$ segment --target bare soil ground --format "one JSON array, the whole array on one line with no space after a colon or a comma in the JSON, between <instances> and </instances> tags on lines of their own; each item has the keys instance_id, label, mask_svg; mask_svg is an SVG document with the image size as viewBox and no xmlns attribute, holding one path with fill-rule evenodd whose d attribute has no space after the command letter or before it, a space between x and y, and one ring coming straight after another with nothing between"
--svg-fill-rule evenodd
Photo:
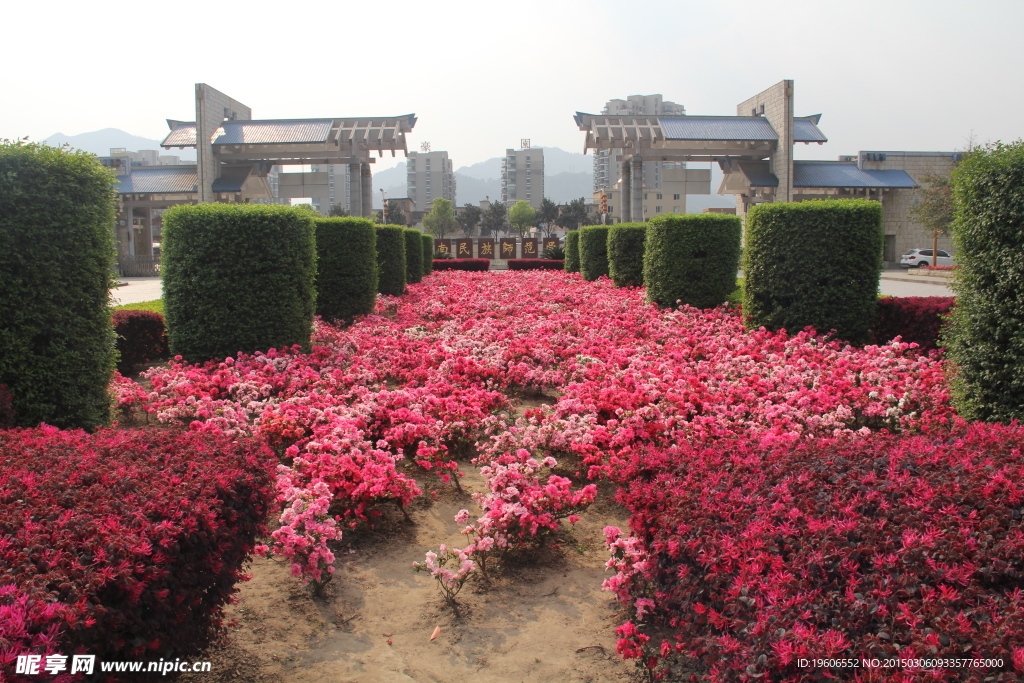
<instances>
[{"instance_id":1,"label":"bare soil ground","mask_svg":"<svg viewBox=\"0 0 1024 683\"><path fill-rule=\"evenodd\" d=\"M226 639L203 655L212 662L212 673L184 675L178 680L199 683L250 681L257 683L521 683L546 680L552 683L591 683L634 680L634 667L616 656L614 627L623 620L612 594L601 591L607 557L602 530L607 525L625 526L627 514L604 493L572 529L556 537L533 557L499 568L489 585L475 577L460 593L456 611L441 599L432 576L412 571L412 562L423 560L425 552L443 543L460 547L468 543L452 518L462 507L480 513L470 494L484 489L482 477L470 463L463 463L462 493L432 477L420 477L420 487L427 493L409 507L410 523L396 511L377 519L374 529L347 530L336 550L335 575L320 599L290 575L287 565L268 559L256 559L251 567L252 580L241 585L239 601L226 609L231 629ZM552 401L545 396L521 400L517 411ZM429 639L437 626L442 630L436 640Z\"/></svg>"}]
</instances>

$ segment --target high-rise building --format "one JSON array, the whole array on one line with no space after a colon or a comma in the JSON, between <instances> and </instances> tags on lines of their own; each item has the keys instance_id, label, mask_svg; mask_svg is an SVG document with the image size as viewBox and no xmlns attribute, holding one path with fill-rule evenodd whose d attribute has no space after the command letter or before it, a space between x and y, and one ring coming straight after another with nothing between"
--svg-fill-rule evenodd
<instances>
[{"instance_id":1,"label":"high-rise building","mask_svg":"<svg viewBox=\"0 0 1024 683\"><path fill-rule=\"evenodd\" d=\"M511 205L520 200L528 201L535 209L539 209L544 198L544 164L543 149L539 148L532 149L528 148L518 150L507 149L502 162L501 189L501 200L506 204Z\"/></svg>"},{"instance_id":2,"label":"high-rise building","mask_svg":"<svg viewBox=\"0 0 1024 683\"><path fill-rule=\"evenodd\" d=\"M323 197L312 198L314 207L322 214L329 215L330 209L337 204L341 204L346 210L351 211L350 185L350 170L348 164L325 164L323 165L312 165L311 172L322 172L327 173L327 196Z\"/></svg>"},{"instance_id":3,"label":"high-rise building","mask_svg":"<svg viewBox=\"0 0 1024 683\"><path fill-rule=\"evenodd\" d=\"M456 205L456 183L452 164L446 151L432 151L430 152L409 152L407 158L407 197L413 201L415 211L429 211L434 198L444 198Z\"/></svg>"},{"instance_id":4,"label":"high-rise building","mask_svg":"<svg viewBox=\"0 0 1024 683\"><path fill-rule=\"evenodd\" d=\"M643 96L633 95L624 100L620 99L608 100L601 115L612 116L685 116L685 106L669 101L664 101L661 94ZM613 159L623 151L615 149L594 152L593 171L593 182L594 192L609 192L619 179L619 170ZM662 189L664 170L676 170L685 168L685 162L667 162L645 161L643 171L644 187L649 190Z\"/></svg>"}]
</instances>

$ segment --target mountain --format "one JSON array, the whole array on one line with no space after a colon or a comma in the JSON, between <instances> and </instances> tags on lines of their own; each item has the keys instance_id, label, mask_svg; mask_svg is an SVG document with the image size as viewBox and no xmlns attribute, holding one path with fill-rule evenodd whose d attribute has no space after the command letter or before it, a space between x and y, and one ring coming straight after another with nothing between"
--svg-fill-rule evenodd
<instances>
[{"instance_id":1,"label":"mountain","mask_svg":"<svg viewBox=\"0 0 1024 683\"><path fill-rule=\"evenodd\" d=\"M56 147L68 143L71 147L102 156L108 156L111 148L124 148L130 151L151 150L161 150L162 154L181 156L181 160L195 160L195 152L192 148L169 150L163 150L160 146L161 140L149 139L137 136L115 128L107 128L102 130L69 136L62 133L56 133L46 138L45 142Z\"/></svg>"}]
</instances>

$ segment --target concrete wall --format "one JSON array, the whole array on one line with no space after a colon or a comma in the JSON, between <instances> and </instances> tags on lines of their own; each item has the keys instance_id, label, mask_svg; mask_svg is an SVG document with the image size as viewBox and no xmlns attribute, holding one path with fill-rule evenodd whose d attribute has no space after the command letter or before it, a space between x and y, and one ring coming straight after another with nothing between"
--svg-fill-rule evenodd
<instances>
[{"instance_id":1,"label":"concrete wall","mask_svg":"<svg viewBox=\"0 0 1024 683\"><path fill-rule=\"evenodd\" d=\"M737 106L737 116L762 115L769 121L779 136L777 149L770 162L772 171L779 180L775 201L792 201L793 148L794 125L793 120L794 84L793 80L783 80L764 91L745 101Z\"/></svg>"},{"instance_id":2,"label":"concrete wall","mask_svg":"<svg viewBox=\"0 0 1024 683\"><path fill-rule=\"evenodd\" d=\"M219 165L214 156L211 141L211 137L224 120L251 120L251 108L231 98L225 94L203 83L199 83L195 85L196 93L195 105L196 109L197 155L199 202L216 202L212 187L213 182L217 177Z\"/></svg>"}]
</instances>

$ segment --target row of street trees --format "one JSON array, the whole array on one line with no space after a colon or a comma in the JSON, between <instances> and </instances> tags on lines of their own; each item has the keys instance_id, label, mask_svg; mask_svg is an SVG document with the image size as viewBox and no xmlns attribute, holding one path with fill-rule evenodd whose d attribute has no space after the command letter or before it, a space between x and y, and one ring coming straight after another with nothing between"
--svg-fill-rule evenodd
<instances>
[{"instance_id":1,"label":"row of street trees","mask_svg":"<svg viewBox=\"0 0 1024 683\"><path fill-rule=\"evenodd\" d=\"M474 236L478 228L480 237L498 236L500 232L511 233L524 237L532 227L537 227L544 235L549 236L556 226L567 231L577 229L583 225L599 222L599 218L588 214L585 198L581 197L559 206L545 197L539 209L535 209L526 201L520 200L509 209L503 202L494 202L485 210L468 202L455 217L452 201L439 198L433 201L432 208L423 221L426 231L438 238L443 239L454 232L456 226L468 236Z\"/></svg>"}]
</instances>

